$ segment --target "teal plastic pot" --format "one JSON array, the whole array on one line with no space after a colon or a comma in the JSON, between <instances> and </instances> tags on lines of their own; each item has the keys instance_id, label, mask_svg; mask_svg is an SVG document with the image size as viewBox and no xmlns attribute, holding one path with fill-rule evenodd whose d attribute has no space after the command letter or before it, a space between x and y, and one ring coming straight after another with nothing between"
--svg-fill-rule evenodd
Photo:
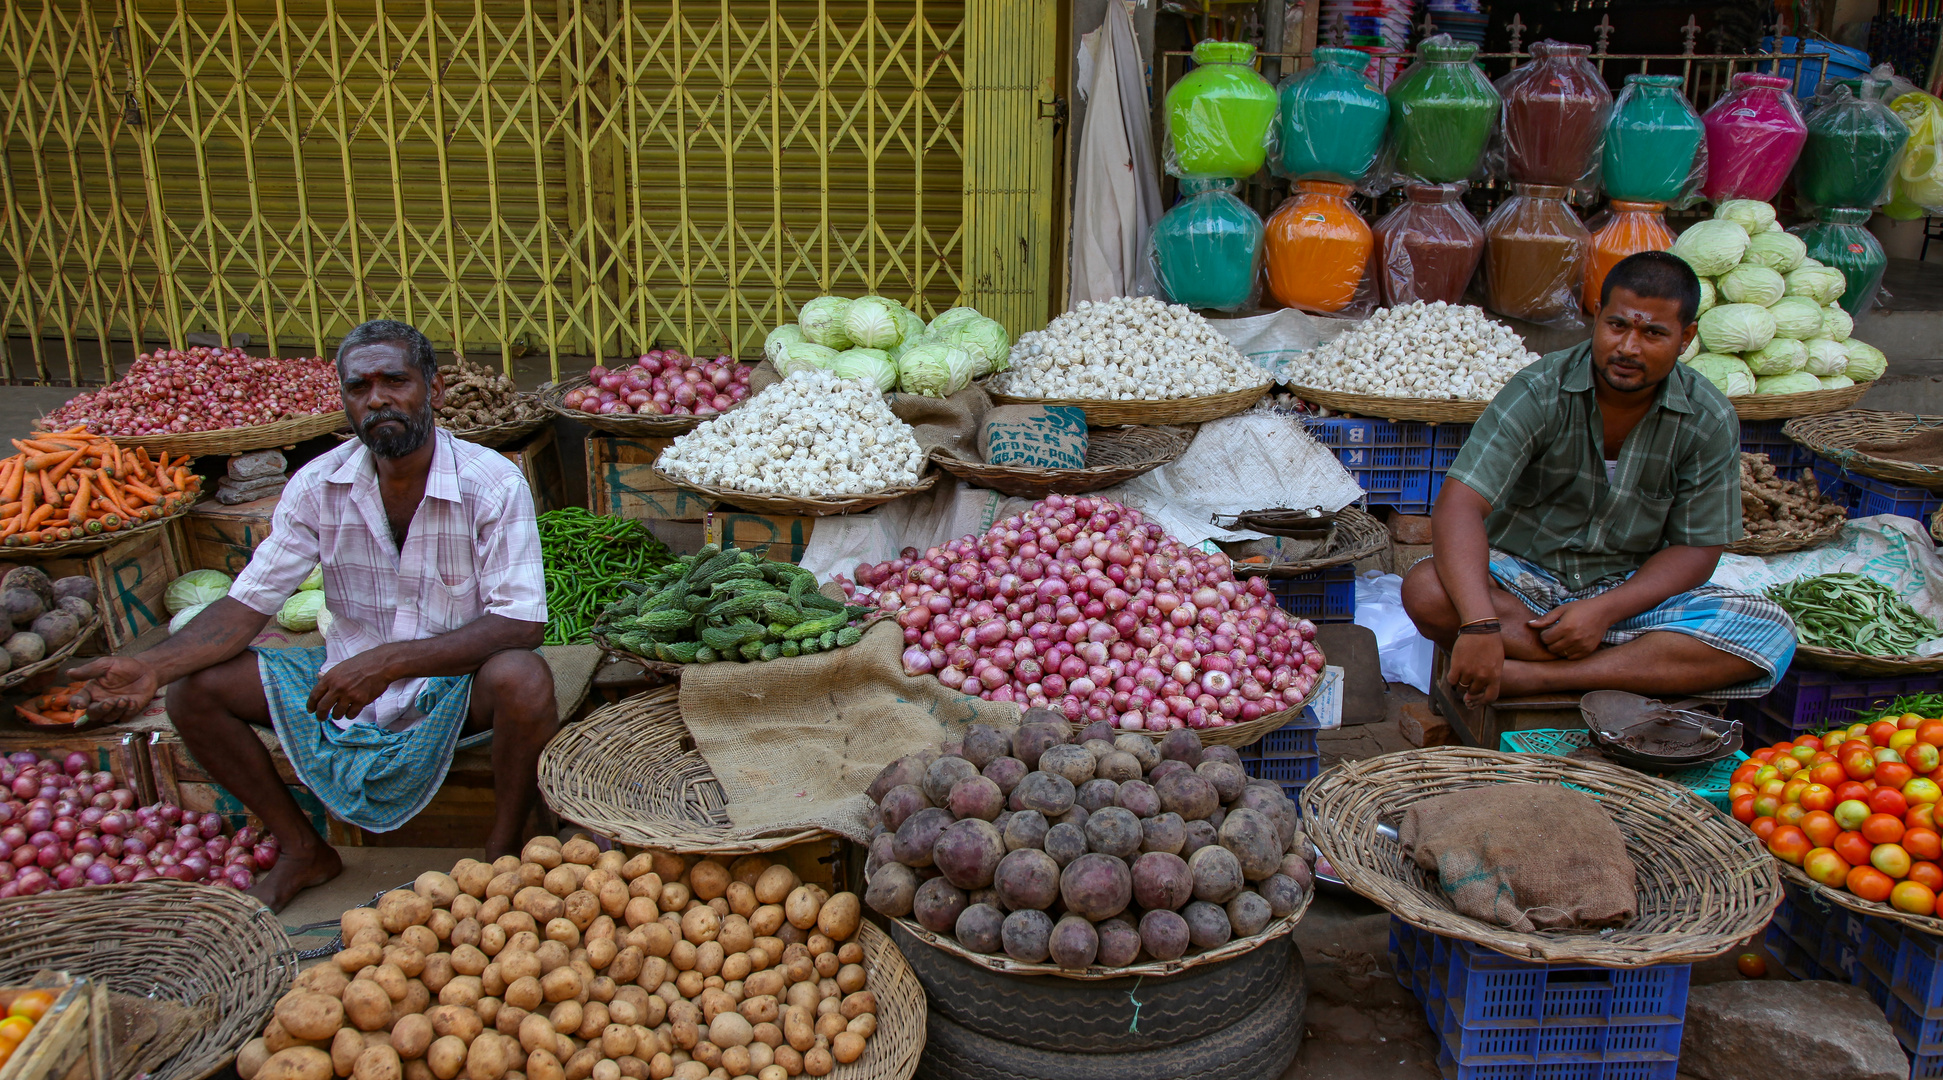
<instances>
[{"instance_id":1,"label":"teal plastic pot","mask_svg":"<svg viewBox=\"0 0 1943 1080\"><path fill-rule=\"evenodd\" d=\"M1263 249L1264 225L1260 216L1233 193L1233 180L1182 180L1183 198L1157 221L1149 245L1157 278L1169 301L1197 309L1232 311L1245 305L1253 295Z\"/></svg>"},{"instance_id":2,"label":"teal plastic pot","mask_svg":"<svg viewBox=\"0 0 1943 1080\"><path fill-rule=\"evenodd\" d=\"M1315 65L1283 81L1279 91L1278 131L1279 153L1274 171L1292 179L1323 179L1355 185L1361 182L1380 156L1390 114L1390 102L1363 73L1370 57L1360 51L1338 48L1318 48L1314 53Z\"/></svg>"},{"instance_id":3,"label":"teal plastic pot","mask_svg":"<svg viewBox=\"0 0 1943 1080\"><path fill-rule=\"evenodd\" d=\"M1880 98L1889 85L1886 80L1850 79L1839 81L1806 116L1807 136L1794 175L1797 195L1810 206L1871 208L1886 200L1887 188L1911 134L1909 128Z\"/></svg>"},{"instance_id":4,"label":"teal plastic pot","mask_svg":"<svg viewBox=\"0 0 1943 1080\"><path fill-rule=\"evenodd\" d=\"M1701 119L1683 94L1681 76L1629 74L1608 123L1602 155L1602 180L1611 199L1676 204L1686 194L1704 135Z\"/></svg>"}]
</instances>

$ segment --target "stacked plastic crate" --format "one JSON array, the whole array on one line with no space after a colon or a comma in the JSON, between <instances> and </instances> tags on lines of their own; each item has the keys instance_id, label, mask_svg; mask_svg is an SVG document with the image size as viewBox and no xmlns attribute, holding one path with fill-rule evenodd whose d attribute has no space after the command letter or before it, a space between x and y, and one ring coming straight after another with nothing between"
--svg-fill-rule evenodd
<instances>
[{"instance_id":1,"label":"stacked plastic crate","mask_svg":"<svg viewBox=\"0 0 1943 1080\"><path fill-rule=\"evenodd\" d=\"M1732 757L1697 768L1653 774L1685 786L1723 812L1730 812L1732 800L1729 794L1732 773L1748 756L1737 751ZM1503 733L1500 737L1499 751L1509 753L1538 753L1565 756L1590 744L1590 734L1587 730L1533 729Z\"/></svg>"},{"instance_id":2,"label":"stacked plastic crate","mask_svg":"<svg viewBox=\"0 0 1943 1080\"><path fill-rule=\"evenodd\" d=\"M1288 797L1300 807L1302 791L1319 773L1319 752L1317 740L1320 722L1313 708L1305 707L1295 721L1266 735L1259 741L1238 751L1247 776L1276 781Z\"/></svg>"},{"instance_id":3,"label":"stacked plastic crate","mask_svg":"<svg viewBox=\"0 0 1943 1080\"><path fill-rule=\"evenodd\" d=\"M1761 698L1730 703L1728 717L1743 722L1745 744L1752 748L1771 744L1830 727L1849 725L1904 695L1936 691L1937 679L1934 674L1897 678L1859 678L1792 665L1771 691Z\"/></svg>"},{"instance_id":4,"label":"stacked plastic crate","mask_svg":"<svg viewBox=\"0 0 1943 1080\"><path fill-rule=\"evenodd\" d=\"M1813 461L1813 474L1820 489L1830 500L1844 507L1850 519L1885 514L1914 518L1927 524L1930 518L1943 504L1943 495L1921 487L1902 485L1848 471L1839 463L1817 457Z\"/></svg>"},{"instance_id":5,"label":"stacked plastic crate","mask_svg":"<svg viewBox=\"0 0 1943 1080\"><path fill-rule=\"evenodd\" d=\"M1470 432L1469 424L1434 424L1335 417L1326 418L1306 417L1303 422L1306 429L1318 442L1332 450L1366 493L1367 503L1373 508L1389 507L1406 514L1429 514L1443 480Z\"/></svg>"}]
</instances>

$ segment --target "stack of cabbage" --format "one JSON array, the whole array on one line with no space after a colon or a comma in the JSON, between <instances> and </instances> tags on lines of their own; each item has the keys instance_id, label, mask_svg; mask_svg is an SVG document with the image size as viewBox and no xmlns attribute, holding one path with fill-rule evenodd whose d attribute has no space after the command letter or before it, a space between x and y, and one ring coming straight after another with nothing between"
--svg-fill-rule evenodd
<instances>
[{"instance_id":1,"label":"stack of cabbage","mask_svg":"<svg viewBox=\"0 0 1943 1080\"><path fill-rule=\"evenodd\" d=\"M1003 326L968 307L949 308L928 324L898 302L874 295L850 299L825 295L802 305L798 323L777 327L765 340L765 355L783 376L807 368L825 369L842 378L871 382L880 389L944 398L966 387L975 378L1006 369L1011 340Z\"/></svg>"},{"instance_id":2,"label":"stack of cabbage","mask_svg":"<svg viewBox=\"0 0 1943 1080\"><path fill-rule=\"evenodd\" d=\"M171 616L168 628L170 634L177 633L212 603L226 596L233 582L231 575L212 569L199 569L181 575L168 585L164 594L164 607ZM297 592L283 604L276 617L278 624L287 631L300 633L316 630L321 633L328 632L331 616L325 606L322 569L320 564L301 583Z\"/></svg>"},{"instance_id":3,"label":"stack of cabbage","mask_svg":"<svg viewBox=\"0 0 1943 1080\"><path fill-rule=\"evenodd\" d=\"M1837 303L1847 285L1842 271L1808 257L1802 240L1782 230L1771 204L1736 199L1717 206L1713 219L1696 223L1680 235L1672 249L1701 277L1702 293L1698 333L1682 358L1731 397L1752 394L1787 394L1845 387L1881 377L1887 362L1880 350L1851 337L1852 319Z\"/></svg>"}]
</instances>

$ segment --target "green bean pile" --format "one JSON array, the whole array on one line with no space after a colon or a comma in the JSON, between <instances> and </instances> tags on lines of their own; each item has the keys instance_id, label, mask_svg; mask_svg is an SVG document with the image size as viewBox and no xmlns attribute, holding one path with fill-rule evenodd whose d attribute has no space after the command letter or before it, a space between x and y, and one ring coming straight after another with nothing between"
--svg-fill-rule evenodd
<instances>
[{"instance_id":1,"label":"green bean pile","mask_svg":"<svg viewBox=\"0 0 1943 1080\"><path fill-rule=\"evenodd\" d=\"M1914 656L1922 644L1943 635L1934 621L1918 612L1883 584L1857 573L1833 573L1777 585L1767 589L1767 596L1781 606L1794 620L1799 643L1875 656Z\"/></svg>"},{"instance_id":2,"label":"green bean pile","mask_svg":"<svg viewBox=\"0 0 1943 1080\"><path fill-rule=\"evenodd\" d=\"M548 617L543 640L546 645L563 645L588 639L597 613L618 596L617 587L620 582L640 582L674 559L673 554L638 521L597 515L577 507L544 512L537 519L544 565Z\"/></svg>"}]
</instances>

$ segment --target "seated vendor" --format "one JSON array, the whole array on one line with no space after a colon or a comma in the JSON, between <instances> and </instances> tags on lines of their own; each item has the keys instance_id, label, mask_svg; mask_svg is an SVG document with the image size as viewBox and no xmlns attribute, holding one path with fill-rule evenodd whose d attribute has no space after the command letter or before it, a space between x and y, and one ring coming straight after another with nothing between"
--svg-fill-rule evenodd
<instances>
[{"instance_id":1,"label":"seated vendor","mask_svg":"<svg viewBox=\"0 0 1943 1080\"><path fill-rule=\"evenodd\" d=\"M311 462L285 488L268 537L227 595L163 643L136 656L105 658L81 667L93 717L115 721L138 713L164 685L168 716L197 762L262 820L281 843L281 858L252 891L274 909L341 872L340 858L306 819L250 725L272 726L298 778L339 819L375 832L396 829L422 810L437 792L457 747L491 738L497 812L487 846L489 858L516 852L537 797L537 757L558 726L551 673L538 652L547 608L534 506L522 474L500 453L453 437L433 422L445 390L430 342L412 326L381 319L358 326L345 337L336 355L343 401L356 437ZM322 648L251 648L268 621L319 563L331 621Z\"/></svg>"},{"instance_id":2,"label":"seated vendor","mask_svg":"<svg viewBox=\"0 0 1943 1080\"><path fill-rule=\"evenodd\" d=\"M1403 604L1421 632L1450 652L1448 680L1474 708L1501 697L1611 689L1664 698L1701 694L1754 698L1770 689L1795 652L1793 624L1772 601L1708 584L1724 546L1741 537L1739 419L1726 396L1678 359L1695 334L1700 284L1685 262L1666 252L1644 252L1620 261L1605 278L1591 342L1546 356L1516 374L1483 413L1450 470L1433 510L1433 556L1412 567L1403 586Z\"/></svg>"}]
</instances>

